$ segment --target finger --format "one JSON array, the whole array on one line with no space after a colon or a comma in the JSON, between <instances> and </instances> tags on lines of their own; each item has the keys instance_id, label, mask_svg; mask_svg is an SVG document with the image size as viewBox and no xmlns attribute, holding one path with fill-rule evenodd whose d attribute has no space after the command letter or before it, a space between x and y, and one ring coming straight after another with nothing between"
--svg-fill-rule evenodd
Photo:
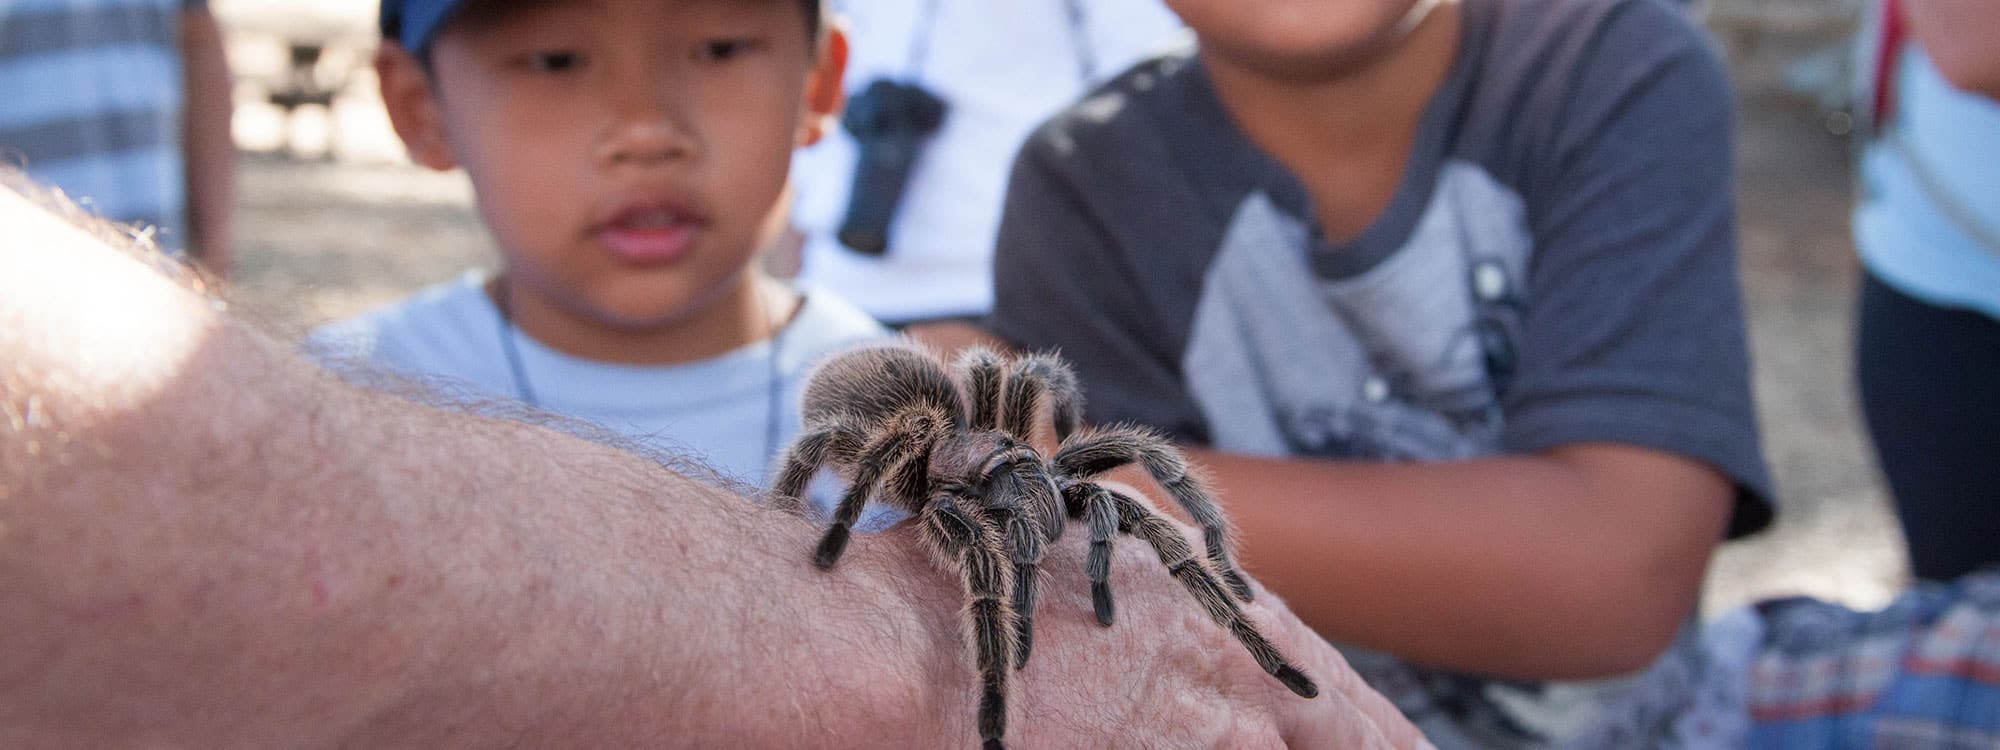
<instances>
[{"instance_id":1,"label":"finger","mask_svg":"<svg viewBox=\"0 0 2000 750\"><path fill-rule=\"evenodd\" d=\"M1310 705L1293 705L1288 714L1280 714L1280 729L1289 747L1385 748L1435 750L1416 728L1383 696L1365 683L1328 645L1322 655L1317 648L1311 660L1314 675L1322 689L1321 698Z\"/></svg>"},{"instance_id":2,"label":"finger","mask_svg":"<svg viewBox=\"0 0 2000 750\"><path fill-rule=\"evenodd\" d=\"M1322 690L1319 699L1308 702L1277 702L1280 728L1289 747L1386 748L1436 750L1390 701L1366 683L1331 645L1290 614L1283 601L1252 580L1258 608L1268 610L1259 614L1260 621L1273 624L1274 636L1307 669Z\"/></svg>"}]
</instances>

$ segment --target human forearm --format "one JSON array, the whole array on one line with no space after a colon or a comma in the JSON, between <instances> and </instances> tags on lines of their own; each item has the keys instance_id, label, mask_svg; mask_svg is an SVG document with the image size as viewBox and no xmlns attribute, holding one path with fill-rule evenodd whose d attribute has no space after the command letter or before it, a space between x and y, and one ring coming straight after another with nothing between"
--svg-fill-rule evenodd
<instances>
[{"instance_id":1,"label":"human forearm","mask_svg":"<svg viewBox=\"0 0 2000 750\"><path fill-rule=\"evenodd\" d=\"M183 60L185 93L183 134L190 247L205 268L219 276L227 276L233 271L234 259L232 220L235 179L236 153L232 134L233 82L225 51L223 35L215 18L206 8L184 13L180 39Z\"/></svg>"},{"instance_id":2,"label":"human forearm","mask_svg":"<svg viewBox=\"0 0 2000 750\"><path fill-rule=\"evenodd\" d=\"M693 656L739 658L743 669L759 665L756 655L688 649L701 632L756 632L743 596L693 572L732 570L753 579L764 557L748 544L727 569L715 563L720 548L693 544L667 530L724 538L741 533L750 507L644 466L629 456L518 426L409 410L390 399L339 385L154 275L61 228L69 243L3 250L6 405L17 426L1 451L8 501L0 506L0 574L6 647L0 658L0 727L85 743L245 744L488 744L501 738L451 732L497 732L533 738L539 730L644 730L644 722L605 720L602 705L674 721L681 736L697 736L692 695L726 704L757 683L731 679ZM64 278L90 278L99 300L43 300ZM152 329L132 332L127 316L93 316L122 304L153 310ZM565 470L544 473L492 457L538 455ZM811 602L814 591L780 592L773 602ZM625 624L681 635L680 641L632 632ZM16 231L35 217L15 211L5 223ZM652 650L621 650L642 636L657 643Z\"/></svg>"},{"instance_id":3,"label":"human forearm","mask_svg":"<svg viewBox=\"0 0 2000 750\"><path fill-rule=\"evenodd\" d=\"M830 572L809 565L814 532L804 523L692 483L634 456L530 426L435 411L337 382L188 292L0 189L0 364L0 633L0 746L497 746L937 747L972 741L976 684L957 614L962 597L903 528L867 537ZM1120 624L1108 632L1091 621L1084 585L1047 589L1035 660L1018 678L1012 737L1023 746L1216 746L1419 747L1415 730L1269 595L1245 608L1323 689L1307 702L1267 678L1137 544L1122 545L1116 559ZM1051 577L1084 581L1079 539L1044 558Z\"/></svg>"},{"instance_id":4,"label":"human forearm","mask_svg":"<svg viewBox=\"0 0 2000 750\"><path fill-rule=\"evenodd\" d=\"M5 407L15 426L0 449L7 502L0 505L0 619L0 722L15 738L83 744L284 745L488 744L537 737L604 747L665 733L723 744L795 743L809 726L841 727L842 717L802 716L820 691L855 692L849 724L875 719L871 685L911 686L871 671L909 665L846 652L880 638L927 654L935 634L911 629L924 613L907 608L864 555L836 585L774 550L809 550L809 531L612 450L522 426L432 412L341 385L159 278L70 232L64 242L0 249L0 367L6 367ZM874 630L807 649L813 606L837 612L835 596L887 609ZM60 278L92 279L84 299L53 300ZM100 311L149 309L153 329L132 332L133 317ZM32 213L10 210L5 225L36 235ZM728 713L723 709L763 704L771 709Z\"/></svg>"},{"instance_id":5,"label":"human forearm","mask_svg":"<svg viewBox=\"0 0 2000 750\"><path fill-rule=\"evenodd\" d=\"M996 351L1007 351L1014 348L977 325L960 321L941 321L911 325L903 333L908 337L939 352L948 359L955 357L960 352L971 347L981 347Z\"/></svg>"},{"instance_id":6,"label":"human forearm","mask_svg":"<svg viewBox=\"0 0 2000 750\"><path fill-rule=\"evenodd\" d=\"M324 425L297 435L183 444L256 445L271 455L304 455L290 441L316 442L322 459L307 467L262 466L262 482L166 491L133 509L105 505L92 487L28 494L74 511L52 513L38 501L5 520L13 530L60 545L12 545L0 559L0 582L32 581L60 592L6 603L8 648L0 654L0 704L0 721L20 744L242 746L523 746L946 747L971 743L975 679L956 615L958 595L902 529L863 539L832 572L810 567L811 535L773 527L764 511L591 446L549 457L556 471L523 460L553 447L545 433L465 419L413 425L393 402L363 395L289 422ZM1244 730L1277 720L1249 743L1334 747L1421 747L1415 732L1268 594L1251 611L1325 691L1308 703L1270 679L1164 575L1143 545L1126 544L1113 564L1121 598L1118 627L1098 628L1081 585L1050 589L1044 599L1037 658L1016 682L1013 736L1021 746L1243 746ZM323 436L348 418L377 424L371 451L353 466ZM417 455L513 467L486 481L441 479L452 465L413 460ZM1085 581L1077 543L1045 561L1052 579ZM188 463L179 449L127 466L148 480ZM322 487L327 494L266 501L269 485ZM1212 685L1240 685L1226 702ZM1156 665L1135 683L1134 664ZM77 541L99 529L119 536Z\"/></svg>"},{"instance_id":7,"label":"human forearm","mask_svg":"<svg viewBox=\"0 0 2000 750\"><path fill-rule=\"evenodd\" d=\"M1903 11L1910 24L1911 36L1924 48L1946 79L1959 88L2000 100L2000 42L2000 0L1906 0L1902 4Z\"/></svg>"},{"instance_id":8,"label":"human forearm","mask_svg":"<svg viewBox=\"0 0 2000 750\"><path fill-rule=\"evenodd\" d=\"M1242 536L1241 556L1248 570L1286 598L1300 617L1330 638L1395 652L1417 661L1524 679L1602 676L1635 668L1659 653L1694 606L1707 560L1728 515L1729 487L1720 476L1683 460L1628 448L1583 446L1532 456L1428 464L1340 463L1306 459L1259 459L1207 451L1194 455L1211 473ZM1608 472L1600 466L1607 450L1620 469Z\"/></svg>"}]
</instances>

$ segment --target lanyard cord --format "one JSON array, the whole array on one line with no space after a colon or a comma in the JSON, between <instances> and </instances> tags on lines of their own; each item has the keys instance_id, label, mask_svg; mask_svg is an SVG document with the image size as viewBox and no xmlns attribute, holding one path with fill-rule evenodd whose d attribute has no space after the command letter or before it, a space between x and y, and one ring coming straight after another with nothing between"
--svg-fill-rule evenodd
<instances>
[{"instance_id":1,"label":"lanyard cord","mask_svg":"<svg viewBox=\"0 0 2000 750\"><path fill-rule=\"evenodd\" d=\"M763 303L760 294L759 307L770 336L769 351L767 355L767 410L765 448L761 458L766 466L776 457L782 424L780 413L782 398L781 358L783 341L791 321L803 307L804 297L800 297L796 307L789 311L783 320L774 321L770 319L770 307Z\"/></svg>"},{"instance_id":2,"label":"lanyard cord","mask_svg":"<svg viewBox=\"0 0 2000 750\"><path fill-rule=\"evenodd\" d=\"M1088 32L1088 16L1081 0L1063 0L1069 40L1077 63L1080 83L1087 89L1096 78L1096 62L1092 53ZM905 81L920 84L926 66L930 42L936 28L939 0L925 0L914 28L904 72Z\"/></svg>"},{"instance_id":3,"label":"lanyard cord","mask_svg":"<svg viewBox=\"0 0 2000 750\"><path fill-rule=\"evenodd\" d=\"M527 378L515 340L520 330L512 323L511 304L511 293L505 279L501 279L495 282L495 299L499 315L498 320L499 328L498 335L518 400L531 407L539 409L541 405Z\"/></svg>"},{"instance_id":4,"label":"lanyard cord","mask_svg":"<svg viewBox=\"0 0 2000 750\"><path fill-rule=\"evenodd\" d=\"M930 41L935 29L939 0L924 0L917 23L913 28L910 48L906 58L904 77L907 82L920 83L927 60Z\"/></svg>"},{"instance_id":5,"label":"lanyard cord","mask_svg":"<svg viewBox=\"0 0 2000 750\"><path fill-rule=\"evenodd\" d=\"M1096 62L1092 53L1088 33L1088 18L1081 0L1064 0L1069 35L1075 58L1078 64L1079 80L1086 91L1096 79Z\"/></svg>"},{"instance_id":6,"label":"lanyard cord","mask_svg":"<svg viewBox=\"0 0 2000 750\"><path fill-rule=\"evenodd\" d=\"M781 412L783 385L782 371L783 341L791 320L804 305L803 295L796 308L782 321L772 321L768 305L759 304L765 327L770 333L770 350L767 357L767 406L764 457L767 461L775 455L782 428ZM512 322L510 289L503 278L495 283L495 298L499 327L498 334L504 358L508 366L517 399L531 408L542 409L538 398L529 381L516 342L521 330Z\"/></svg>"}]
</instances>

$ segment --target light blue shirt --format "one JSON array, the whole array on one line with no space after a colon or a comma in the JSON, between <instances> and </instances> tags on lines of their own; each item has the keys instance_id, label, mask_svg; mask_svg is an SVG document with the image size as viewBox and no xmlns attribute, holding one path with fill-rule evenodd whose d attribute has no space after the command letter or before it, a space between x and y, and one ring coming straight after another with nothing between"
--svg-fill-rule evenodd
<instances>
[{"instance_id":1,"label":"light blue shirt","mask_svg":"<svg viewBox=\"0 0 2000 750\"><path fill-rule=\"evenodd\" d=\"M766 488L771 461L800 433L802 389L813 365L828 355L890 337L886 329L850 304L827 292L807 289L799 315L773 340L754 343L705 360L666 366L614 364L579 358L552 349L506 324L483 288L485 274L473 270L452 281L432 286L395 305L314 330L306 347L323 361L356 359L451 390L464 389L475 399L522 399L524 379L540 409L605 427L646 447L696 459L735 480ZM519 377L509 363L502 337L511 337L521 365ZM825 511L836 496L817 485L812 500ZM891 519L871 510L860 526L866 530Z\"/></svg>"},{"instance_id":2,"label":"light blue shirt","mask_svg":"<svg viewBox=\"0 0 2000 750\"><path fill-rule=\"evenodd\" d=\"M1953 88L1921 50L1912 45L1903 51L1895 76L1896 105L1886 133L1869 146L1862 160L1862 196L1854 218L1855 239L1862 261L1880 279L1909 295L1936 305L1969 308L2000 319L2000 190L2000 103Z\"/></svg>"}]
</instances>

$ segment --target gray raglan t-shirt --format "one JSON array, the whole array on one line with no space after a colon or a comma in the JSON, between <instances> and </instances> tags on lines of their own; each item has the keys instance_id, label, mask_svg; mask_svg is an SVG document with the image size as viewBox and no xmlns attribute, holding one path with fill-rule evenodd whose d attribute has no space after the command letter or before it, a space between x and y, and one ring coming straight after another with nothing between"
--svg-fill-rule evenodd
<instances>
[{"instance_id":1,"label":"gray raglan t-shirt","mask_svg":"<svg viewBox=\"0 0 2000 750\"><path fill-rule=\"evenodd\" d=\"M1427 108L1403 179L1385 214L1350 243L1330 244L1316 230L1303 188L1231 126L1197 58L1187 49L1137 66L1045 125L1024 147L1016 164L996 252L995 332L1031 349L1058 349L1077 366L1093 421L1134 421L1166 429L1179 439L1248 454L1404 461L1451 460L1602 440L1659 449L1714 466L1739 487L1731 533L1747 533L1768 523L1770 488L1754 421L1735 255L1730 97L1725 72L1698 29L1658 0L1463 0L1464 36L1455 70ZM1444 747L1673 747L1705 745L1700 647L1685 636L1652 668L1632 677L1584 683L1522 685L1427 670L1354 650L1349 658Z\"/></svg>"}]
</instances>

